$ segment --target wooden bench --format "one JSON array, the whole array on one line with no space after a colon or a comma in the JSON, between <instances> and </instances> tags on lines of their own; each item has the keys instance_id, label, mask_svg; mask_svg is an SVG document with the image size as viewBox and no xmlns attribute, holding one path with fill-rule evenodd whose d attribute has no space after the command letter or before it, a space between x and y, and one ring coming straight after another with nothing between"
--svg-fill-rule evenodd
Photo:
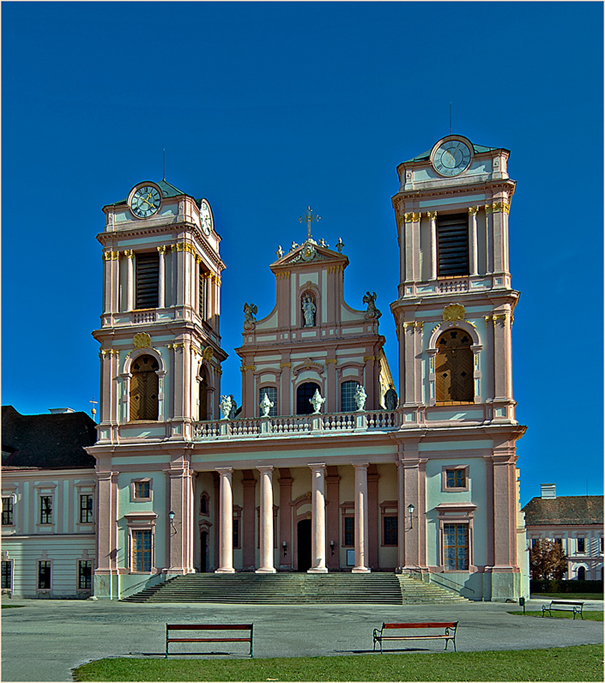
<instances>
[{"instance_id":1,"label":"wooden bench","mask_svg":"<svg viewBox=\"0 0 605 683\"><path fill-rule=\"evenodd\" d=\"M447 649L450 639L453 643L454 649L456 652L456 645L455 638L459 621L455 622L429 622L407 623L383 623L381 629L374 629L373 634L373 651L376 651L376 642L380 643L380 652L383 653L383 641L441 639L445 640L445 649ZM424 634L412 633L390 635L393 631L411 629L443 629L443 633Z\"/></svg>"},{"instance_id":2,"label":"wooden bench","mask_svg":"<svg viewBox=\"0 0 605 683\"><path fill-rule=\"evenodd\" d=\"M170 624L166 623L166 644L165 657L168 657L170 643L201 642L199 643L218 642L248 642L250 645L249 656L253 658L253 624ZM207 632L212 631L248 631L249 635L246 637L233 635L224 637L212 636L202 636L172 637L171 633L177 631L203 631ZM202 653L190 653L193 654L204 654Z\"/></svg>"},{"instance_id":3,"label":"wooden bench","mask_svg":"<svg viewBox=\"0 0 605 683\"><path fill-rule=\"evenodd\" d=\"M549 605L542 605L542 617L548 611L550 616L552 616L552 611L573 611L573 617L575 621L576 614L579 614L583 620L583 611L584 601L574 601L552 600Z\"/></svg>"}]
</instances>

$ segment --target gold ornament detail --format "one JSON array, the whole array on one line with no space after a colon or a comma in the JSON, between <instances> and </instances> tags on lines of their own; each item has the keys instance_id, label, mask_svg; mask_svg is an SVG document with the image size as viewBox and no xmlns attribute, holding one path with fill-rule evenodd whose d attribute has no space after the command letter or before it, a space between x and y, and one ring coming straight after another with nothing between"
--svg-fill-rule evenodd
<instances>
[{"instance_id":1,"label":"gold ornament detail","mask_svg":"<svg viewBox=\"0 0 605 683\"><path fill-rule=\"evenodd\" d=\"M158 250L159 254L165 254L167 249L167 247L166 245L162 245L157 247L157 252Z\"/></svg>"},{"instance_id":2,"label":"gold ornament detail","mask_svg":"<svg viewBox=\"0 0 605 683\"><path fill-rule=\"evenodd\" d=\"M123 253L125 257L129 259L134 258L134 251L132 250L125 250Z\"/></svg>"},{"instance_id":3,"label":"gold ornament detail","mask_svg":"<svg viewBox=\"0 0 605 683\"><path fill-rule=\"evenodd\" d=\"M463 320L465 316L465 310L463 305L459 304L448 304L443 311L443 320L453 322Z\"/></svg>"},{"instance_id":4,"label":"gold ornament detail","mask_svg":"<svg viewBox=\"0 0 605 683\"><path fill-rule=\"evenodd\" d=\"M136 348L151 348L151 338L149 334L145 333L137 333L133 338L133 346Z\"/></svg>"},{"instance_id":5,"label":"gold ornament detail","mask_svg":"<svg viewBox=\"0 0 605 683\"><path fill-rule=\"evenodd\" d=\"M212 359L213 355L213 349L211 346L207 346L204 350L202 355L204 360L209 361Z\"/></svg>"},{"instance_id":6,"label":"gold ornament detail","mask_svg":"<svg viewBox=\"0 0 605 683\"><path fill-rule=\"evenodd\" d=\"M510 210L510 205L506 202L496 202L490 205L486 205L485 210L486 208L486 213L504 213L508 214Z\"/></svg>"},{"instance_id":7,"label":"gold ornament detail","mask_svg":"<svg viewBox=\"0 0 605 683\"><path fill-rule=\"evenodd\" d=\"M430 211L426 213L429 220L433 221L437 219L437 211Z\"/></svg>"},{"instance_id":8,"label":"gold ornament detail","mask_svg":"<svg viewBox=\"0 0 605 683\"><path fill-rule=\"evenodd\" d=\"M475 216L478 214L480 207L478 206L472 206L468 208L468 211L469 215L474 216Z\"/></svg>"},{"instance_id":9,"label":"gold ornament detail","mask_svg":"<svg viewBox=\"0 0 605 683\"><path fill-rule=\"evenodd\" d=\"M119 260L120 255L120 251L105 251L107 252L103 252L103 260L106 261L115 260Z\"/></svg>"},{"instance_id":10,"label":"gold ornament detail","mask_svg":"<svg viewBox=\"0 0 605 683\"><path fill-rule=\"evenodd\" d=\"M419 213L406 213L404 216L404 220L406 223L415 222L419 222L421 219L421 214Z\"/></svg>"}]
</instances>

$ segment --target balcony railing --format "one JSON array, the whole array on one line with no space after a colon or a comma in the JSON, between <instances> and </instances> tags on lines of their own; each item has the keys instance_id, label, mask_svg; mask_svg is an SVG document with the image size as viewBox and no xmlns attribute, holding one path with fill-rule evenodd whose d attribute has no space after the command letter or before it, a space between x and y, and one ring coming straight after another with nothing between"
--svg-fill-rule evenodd
<instances>
[{"instance_id":1,"label":"balcony railing","mask_svg":"<svg viewBox=\"0 0 605 683\"><path fill-rule=\"evenodd\" d=\"M291 435L321 434L332 433L391 431L398 429L400 425L400 417L395 411L362 411L347 413L317 414L260 418L228 419L198 422L194 425L194 435L196 440L207 440L227 438L281 437Z\"/></svg>"}]
</instances>

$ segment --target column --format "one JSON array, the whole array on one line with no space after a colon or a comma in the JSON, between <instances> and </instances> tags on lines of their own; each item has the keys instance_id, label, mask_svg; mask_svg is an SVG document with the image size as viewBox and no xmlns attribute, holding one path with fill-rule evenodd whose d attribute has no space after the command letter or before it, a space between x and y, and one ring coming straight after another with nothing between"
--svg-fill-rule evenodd
<instances>
[{"instance_id":1,"label":"column","mask_svg":"<svg viewBox=\"0 0 605 683\"><path fill-rule=\"evenodd\" d=\"M327 573L325 562L325 484L324 480L325 464L310 464L309 466L312 471L312 566L307 573Z\"/></svg>"},{"instance_id":2,"label":"column","mask_svg":"<svg viewBox=\"0 0 605 683\"><path fill-rule=\"evenodd\" d=\"M215 468L220 476L220 509L219 532L219 567L215 573L234 573L233 562L233 507L232 478L233 468Z\"/></svg>"},{"instance_id":3,"label":"column","mask_svg":"<svg viewBox=\"0 0 605 683\"><path fill-rule=\"evenodd\" d=\"M468 207L469 219L469 257L470 275L474 276L478 275L478 239L477 216L479 208L478 206Z\"/></svg>"},{"instance_id":4,"label":"column","mask_svg":"<svg viewBox=\"0 0 605 683\"><path fill-rule=\"evenodd\" d=\"M165 308L166 304L165 297L166 286L165 269L165 259L166 245L157 246L159 257L159 266L158 289L158 308Z\"/></svg>"},{"instance_id":5,"label":"column","mask_svg":"<svg viewBox=\"0 0 605 683\"><path fill-rule=\"evenodd\" d=\"M430 237L429 241L430 247L429 274L429 280L436 280L438 271L437 264L437 211L427 212L430 229L429 235Z\"/></svg>"},{"instance_id":6,"label":"column","mask_svg":"<svg viewBox=\"0 0 605 683\"><path fill-rule=\"evenodd\" d=\"M169 541L168 546L169 552L168 565L170 574L186 574L194 571L192 563L193 547L193 483L192 476L188 461L183 462L181 458L177 458L168 472L169 480L169 491L170 497L168 509L175 513L175 518L168 526Z\"/></svg>"},{"instance_id":7,"label":"column","mask_svg":"<svg viewBox=\"0 0 605 683\"><path fill-rule=\"evenodd\" d=\"M272 476L273 466L259 466L257 468L260 473L260 566L255 573L275 573L274 562L274 544L273 521L273 499Z\"/></svg>"},{"instance_id":8,"label":"column","mask_svg":"<svg viewBox=\"0 0 605 683\"><path fill-rule=\"evenodd\" d=\"M367 560L368 535L367 520L368 509L367 498L367 473L368 463L354 464L355 472L355 565L352 570L353 573L369 573L371 570L366 566Z\"/></svg>"},{"instance_id":9,"label":"column","mask_svg":"<svg viewBox=\"0 0 605 683\"><path fill-rule=\"evenodd\" d=\"M125 250L124 254L126 258L126 264L127 268L126 273L126 311L132 311L135 307L135 302L134 263L134 252L131 250Z\"/></svg>"}]
</instances>

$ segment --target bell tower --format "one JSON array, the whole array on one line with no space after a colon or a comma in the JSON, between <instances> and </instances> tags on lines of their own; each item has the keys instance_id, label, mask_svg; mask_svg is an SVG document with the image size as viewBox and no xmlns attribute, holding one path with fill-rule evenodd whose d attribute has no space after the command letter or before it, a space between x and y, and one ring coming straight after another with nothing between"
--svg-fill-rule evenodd
<instances>
[{"instance_id":1,"label":"bell tower","mask_svg":"<svg viewBox=\"0 0 605 683\"><path fill-rule=\"evenodd\" d=\"M511 287L508 233L509 211L516 184L507 174L508 150L477 145L461 135L450 135L436 142L432 149L398 166L400 188L392 200L396 216L400 249L400 280L398 298L391 306L396 322L400 348L400 391L404 428L426 422L435 423L451 422L516 424L512 384L511 330L514 309L520 294Z\"/></svg>"},{"instance_id":2,"label":"bell tower","mask_svg":"<svg viewBox=\"0 0 605 683\"><path fill-rule=\"evenodd\" d=\"M103 309L100 328L92 334L101 344L101 396L98 446L145 438L183 440L191 439L193 422L218 417L221 363L227 357L220 347L220 293L221 273L225 266L219 255L220 236L215 231L211 209L206 199L196 199L163 180L159 182L141 182L134 186L126 199L104 207L106 218L105 230L97 237L103 248Z\"/></svg>"}]
</instances>

